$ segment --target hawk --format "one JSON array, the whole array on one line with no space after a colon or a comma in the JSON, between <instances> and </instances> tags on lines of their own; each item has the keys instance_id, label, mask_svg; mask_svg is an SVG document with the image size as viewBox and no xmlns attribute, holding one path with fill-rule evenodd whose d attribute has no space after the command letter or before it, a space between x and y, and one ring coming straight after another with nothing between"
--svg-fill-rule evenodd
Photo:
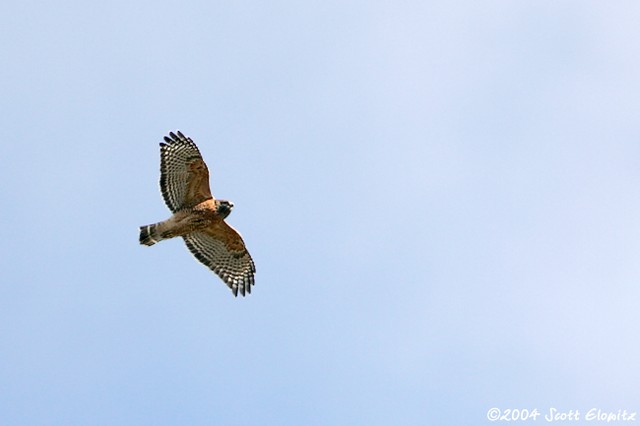
<instances>
[{"instance_id":1,"label":"hawk","mask_svg":"<svg viewBox=\"0 0 640 426\"><path fill-rule=\"evenodd\" d=\"M210 190L208 169L195 143L178 130L176 135L171 131L168 137L164 137L165 143L160 143L161 163L160 188L166 204L173 214L168 220L154 224L140 227L140 244L150 246L162 240L177 237L182 237L191 253L202 263L218 275L232 291L234 296L251 292L251 288L254 284L255 265L239 233L223 220L231 213L234 204L230 201L214 199Z\"/></svg>"}]
</instances>

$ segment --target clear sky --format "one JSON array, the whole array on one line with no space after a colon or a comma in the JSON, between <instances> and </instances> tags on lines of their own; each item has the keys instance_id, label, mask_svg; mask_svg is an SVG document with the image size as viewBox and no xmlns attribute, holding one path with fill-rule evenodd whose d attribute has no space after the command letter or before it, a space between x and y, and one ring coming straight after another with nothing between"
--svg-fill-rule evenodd
<instances>
[{"instance_id":1,"label":"clear sky","mask_svg":"<svg viewBox=\"0 0 640 426\"><path fill-rule=\"evenodd\" d=\"M636 1L272 1L22 1L2 4L0 87L1 160L0 297L0 425L466 425L486 423L488 409L589 410L640 410L640 225L640 7ZM236 299L214 274L194 260L181 240L165 241L150 248L138 245L138 226L168 218L159 190L159 141L177 128L195 140L210 168L214 195L236 203L228 222L241 232L258 267L252 296Z\"/></svg>"}]
</instances>

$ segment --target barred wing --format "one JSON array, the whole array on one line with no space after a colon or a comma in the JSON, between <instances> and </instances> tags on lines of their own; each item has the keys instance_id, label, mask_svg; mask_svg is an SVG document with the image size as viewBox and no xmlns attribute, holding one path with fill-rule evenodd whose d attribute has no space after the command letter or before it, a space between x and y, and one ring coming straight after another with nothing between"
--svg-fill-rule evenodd
<instances>
[{"instance_id":1,"label":"barred wing","mask_svg":"<svg viewBox=\"0 0 640 426\"><path fill-rule=\"evenodd\" d=\"M161 166L160 187L165 203L173 213L183 208L192 207L212 197L209 185L209 174L208 169L195 143L178 131L176 136L172 131L169 136L164 138L166 143L160 143L161 151Z\"/></svg>"},{"instance_id":2,"label":"barred wing","mask_svg":"<svg viewBox=\"0 0 640 426\"><path fill-rule=\"evenodd\" d=\"M209 228L183 236L184 241L191 252L199 261L208 267L220 277L232 291L235 297L239 293L243 296L247 293L251 293L251 288L254 284L255 265L239 233L225 222L221 220L212 224Z\"/></svg>"}]
</instances>

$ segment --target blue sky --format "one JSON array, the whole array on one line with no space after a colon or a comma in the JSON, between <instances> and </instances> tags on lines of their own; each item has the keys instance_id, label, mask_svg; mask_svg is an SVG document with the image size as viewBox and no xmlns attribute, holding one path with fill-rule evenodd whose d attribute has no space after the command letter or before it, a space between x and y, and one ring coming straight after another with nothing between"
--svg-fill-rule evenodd
<instances>
[{"instance_id":1,"label":"blue sky","mask_svg":"<svg viewBox=\"0 0 640 426\"><path fill-rule=\"evenodd\" d=\"M0 172L3 206L0 251L0 423L10 425L214 425L365 425L483 424L489 409L639 410L640 203L639 198L640 6L635 2L544 1L156 2L140 0L103 3L25 1L2 5L0 82L4 155ZM138 246L138 226L169 217L158 189L159 143L167 132L179 129L195 140L210 168L214 195L236 203L228 222L241 231L258 267L253 295L236 300L218 278L192 258L181 240L166 241L151 248Z\"/></svg>"}]
</instances>

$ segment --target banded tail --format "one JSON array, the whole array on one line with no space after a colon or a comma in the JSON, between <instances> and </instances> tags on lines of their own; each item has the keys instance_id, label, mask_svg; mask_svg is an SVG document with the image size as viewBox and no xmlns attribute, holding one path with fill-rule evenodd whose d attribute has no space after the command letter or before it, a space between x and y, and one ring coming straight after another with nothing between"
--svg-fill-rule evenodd
<instances>
[{"instance_id":1,"label":"banded tail","mask_svg":"<svg viewBox=\"0 0 640 426\"><path fill-rule=\"evenodd\" d=\"M140 236L139 238L140 244L144 245L151 246L163 239L157 229L157 224L153 224L151 225L142 226L138 229L140 229Z\"/></svg>"}]
</instances>

